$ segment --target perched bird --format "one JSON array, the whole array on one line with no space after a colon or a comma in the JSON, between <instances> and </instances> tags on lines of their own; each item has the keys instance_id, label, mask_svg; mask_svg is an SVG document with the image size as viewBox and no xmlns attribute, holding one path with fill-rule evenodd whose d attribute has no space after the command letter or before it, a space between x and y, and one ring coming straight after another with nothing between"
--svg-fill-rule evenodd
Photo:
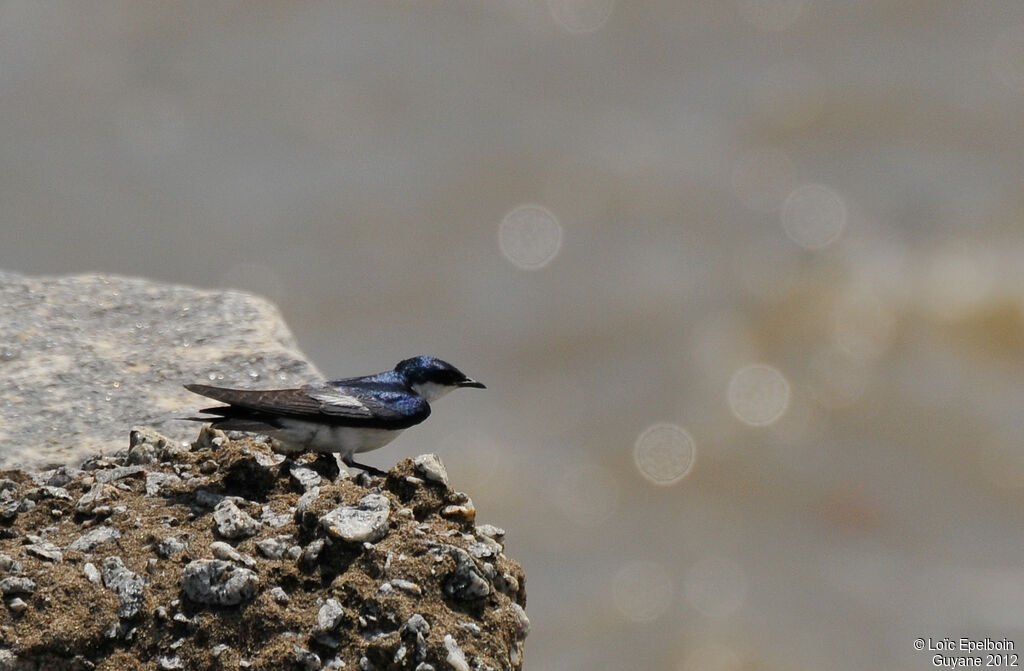
<instances>
[{"instance_id":1,"label":"perched bird","mask_svg":"<svg viewBox=\"0 0 1024 671\"><path fill-rule=\"evenodd\" d=\"M197 384L184 385L191 392L228 404L204 409L199 412L218 416L212 419L188 418L199 421L209 421L215 428L266 434L275 439L279 451L287 453L310 451L325 453L339 453L344 463L380 475L382 471L353 461L353 455L380 448L393 440L405 429L422 422L431 414L430 403L459 387L486 388L483 384L470 378L449 363L430 356L419 356L399 362L394 369L373 375L310 384L294 389L266 390L240 390Z\"/></svg>"}]
</instances>

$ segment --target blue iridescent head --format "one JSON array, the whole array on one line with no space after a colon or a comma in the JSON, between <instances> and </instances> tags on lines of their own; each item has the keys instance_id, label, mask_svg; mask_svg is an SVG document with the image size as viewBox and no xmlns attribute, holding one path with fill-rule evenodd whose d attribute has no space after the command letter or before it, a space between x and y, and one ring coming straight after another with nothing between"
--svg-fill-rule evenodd
<instances>
[{"instance_id":1,"label":"blue iridescent head","mask_svg":"<svg viewBox=\"0 0 1024 671\"><path fill-rule=\"evenodd\" d=\"M418 356L401 361L396 365L394 370L402 375L413 390L418 394L431 401L458 387L486 388L483 384L470 378L452 365L440 359L430 356Z\"/></svg>"}]
</instances>

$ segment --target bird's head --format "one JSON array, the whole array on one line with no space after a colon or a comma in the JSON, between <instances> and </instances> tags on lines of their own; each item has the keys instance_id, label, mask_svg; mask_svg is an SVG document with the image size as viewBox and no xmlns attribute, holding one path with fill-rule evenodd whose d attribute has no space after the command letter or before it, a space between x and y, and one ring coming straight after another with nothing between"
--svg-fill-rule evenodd
<instances>
[{"instance_id":1,"label":"bird's head","mask_svg":"<svg viewBox=\"0 0 1024 671\"><path fill-rule=\"evenodd\" d=\"M419 356L401 361L394 370L404 376L410 387L419 395L430 402L459 387L486 388L483 384L470 378L449 363L431 356Z\"/></svg>"}]
</instances>

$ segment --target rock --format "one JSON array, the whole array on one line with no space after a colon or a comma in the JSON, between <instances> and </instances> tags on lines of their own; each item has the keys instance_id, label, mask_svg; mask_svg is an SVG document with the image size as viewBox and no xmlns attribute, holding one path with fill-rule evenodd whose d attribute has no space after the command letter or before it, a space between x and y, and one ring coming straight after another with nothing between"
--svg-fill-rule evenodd
<instances>
[{"instance_id":1,"label":"rock","mask_svg":"<svg viewBox=\"0 0 1024 671\"><path fill-rule=\"evenodd\" d=\"M117 540L121 537L121 532L114 528L107 526L102 526L91 530L77 539L69 545L69 549L88 553L92 552L100 545L113 542Z\"/></svg>"},{"instance_id":2,"label":"rock","mask_svg":"<svg viewBox=\"0 0 1024 671\"><path fill-rule=\"evenodd\" d=\"M173 441L148 427L133 427L129 435L129 448L126 460L127 465L137 465L148 464L157 462L164 451Z\"/></svg>"},{"instance_id":3,"label":"rock","mask_svg":"<svg viewBox=\"0 0 1024 671\"><path fill-rule=\"evenodd\" d=\"M388 533L388 520L390 513L390 504L387 498L379 494L369 494L360 500L358 506L340 506L320 518L320 525L332 537L351 543L375 542L380 540Z\"/></svg>"},{"instance_id":4,"label":"rock","mask_svg":"<svg viewBox=\"0 0 1024 671\"><path fill-rule=\"evenodd\" d=\"M186 549L186 545L177 538L172 536L159 541L156 545L155 549L157 554L162 558L167 559L176 554Z\"/></svg>"},{"instance_id":5,"label":"rock","mask_svg":"<svg viewBox=\"0 0 1024 671\"><path fill-rule=\"evenodd\" d=\"M216 524L217 533L224 538L237 539L255 535L261 527L261 523L237 507L236 503L226 499L216 505L213 516Z\"/></svg>"},{"instance_id":6,"label":"rock","mask_svg":"<svg viewBox=\"0 0 1024 671\"><path fill-rule=\"evenodd\" d=\"M285 558L290 548L294 543L294 537L290 535L281 535L275 537L264 539L256 543L257 549L265 558L279 560Z\"/></svg>"},{"instance_id":7,"label":"rock","mask_svg":"<svg viewBox=\"0 0 1024 671\"><path fill-rule=\"evenodd\" d=\"M36 583L29 578L23 577L9 577L0 580L0 591L4 596L29 595L34 594L36 587Z\"/></svg>"},{"instance_id":8,"label":"rock","mask_svg":"<svg viewBox=\"0 0 1024 671\"><path fill-rule=\"evenodd\" d=\"M308 566L315 564L318 560L321 553L325 545L325 539L320 538L311 542L304 548L300 557L299 562Z\"/></svg>"},{"instance_id":9,"label":"rock","mask_svg":"<svg viewBox=\"0 0 1024 671\"><path fill-rule=\"evenodd\" d=\"M191 437L193 429L185 423L168 421L194 412L203 402L180 386L185 382L214 381L225 386L253 384L256 380L272 386L296 386L320 377L315 368L303 358L277 310L265 300L236 291L208 291L139 279L94 274L62 277L30 277L0 271L0 338L4 375L0 377L0 407L4 407L4 431L0 453L3 464L23 467L55 462L72 463L125 439L125 418L152 418L146 422L177 443ZM53 426L62 427L61 441L54 441Z\"/></svg>"},{"instance_id":10,"label":"rock","mask_svg":"<svg viewBox=\"0 0 1024 671\"><path fill-rule=\"evenodd\" d=\"M446 576L443 583L443 590L446 595L458 601L470 601L482 598L491 593L491 585L481 572L472 558L465 550L451 545L446 545L445 548L456 563L455 569Z\"/></svg>"},{"instance_id":11,"label":"rock","mask_svg":"<svg viewBox=\"0 0 1024 671\"><path fill-rule=\"evenodd\" d=\"M144 477L147 469L141 465L133 465L131 466L122 466L94 471L94 476L97 483L109 483L129 477Z\"/></svg>"},{"instance_id":12,"label":"rock","mask_svg":"<svg viewBox=\"0 0 1024 671\"><path fill-rule=\"evenodd\" d=\"M304 492L308 492L314 488L318 488L322 480L321 476L313 469L302 466L292 466L290 470L290 474L293 484Z\"/></svg>"},{"instance_id":13,"label":"rock","mask_svg":"<svg viewBox=\"0 0 1024 671\"><path fill-rule=\"evenodd\" d=\"M101 574L94 564L90 563L86 563L83 567L83 573L87 580L95 584L101 584L102 580Z\"/></svg>"},{"instance_id":14,"label":"rock","mask_svg":"<svg viewBox=\"0 0 1024 671\"><path fill-rule=\"evenodd\" d=\"M528 634L530 630L530 622L524 609L518 603L512 603L510 607L511 607L520 629L522 638L525 638Z\"/></svg>"},{"instance_id":15,"label":"rock","mask_svg":"<svg viewBox=\"0 0 1024 671\"><path fill-rule=\"evenodd\" d=\"M105 559L102 565L102 577L104 586L117 594L120 606L117 611L118 618L133 620L140 613L143 603L143 592L144 580L126 567L120 557L114 556Z\"/></svg>"},{"instance_id":16,"label":"rock","mask_svg":"<svg viewBox=\"0 0 1024 671\"><path fill-rule=\"evenodd\" d=\"M423 475L424 478L429 481L439 483L447 487L449 484L448 474L438 455L434 454L418 455L413 461L415 470Z\"/></svg>"},{"instance_id":17,"label":"rock","mask_svg":"<svg viewBox=\"0 0 1024 671\"><path fill-rule=\"evenodd\" d=\"M44 478L43 484L55 487L62 487L71 482L80 475L81 470L70 466L64 465L57 468L41 473Z\"/></svg>"},{"instance_id":18,"label":"rock","mask_svg":"<svg viewBox=\"0 0 1024 671\"><path fill-rule=\"evenodd\" d=\"M284 589L279 586L273 588L269 591L269 595L277 602L283 605L288 603L290 601L290 597Z\"/></svg>"},{"instance_id":19,"label":"rock","mask_svg":"<svg viewBox=\"0 0 1024 671\"><path fill-rule=\"evenodd\" d=\"M465 494L461 492L456 492L454 497L457 502L443 507L441 514L446 517L471 523L475 520L476 510L472 500Z\"/></svg>"},{"instance_id":20,"label":"rock","mask_svg":"<svg viewBox=\"0 0 1024 671\"><path fill-rule=\"evenodd\" d=\"M96 481L87 492L80 497L75 507L75 511L80 514L92 514L101 505L107 502L116 495L116 490L110 486Z\"/></svg>"},{"instance_id":21,"label":"rock","mask_svg":"<svg viewBox=\"0 0 1024 671\"><path fill-rule=\"evenodd\" d=\"M419 613L413 613L399 630L399 636L405 646L413 651L414 661L423 662L427 655L427 648L426 637L430 631L430 626L427 620Z\"/></svg>"},{"instance_id":22,"label":"rock","mask_svg":"<svg viewBox=\"0 0 1024 671\"><path fill-rule=\"evenodd\" d=\"M295 663L302 669L309 671L318 671L321 667L321 660L319 656L305 648L297 645L293 645L294 658Z\"/></svg>"},{"instance_id":23,"label":"rock","mask_svg":"<svg viewBox=\"0 0 1024 671\"><path fill-rule=\"evenodd\" d=\"M342 620L344 613L341 603L334 599L328 599L320 608L317 615L317 629L324 632L332 632L338 627Z\"/></svg>"},{"instance_id":24,"label":"rock","mask_svg":"<svg viewBox=\"0 0 1024 671\"><path fill-rule=\"evenodd\" d=\"M256 567L256 562L254 558L248 555L241 553L230 545L224 542L219 541L211 543L210 548L213 553L215 558L242 564L250 568Z\"/></svg>"},{"instance_id":25,"label":"rock","mask_svg":"<svg viewBox=\"0 0 1024 671\"><path fill-rule=\"evenodd\" d=\"M313 528L319 522L315 515L308 514L311 507L316 501L320 493L320 487L313 487L302 495L299 499L296 505L295 517L296 523L306 528Z\"/></svg>"},{"instance_id":26,"label":"rock","mask_svg":"<svg viewBox=\"0 0 1024 671\"><path fill-rule=\"evenodd\" d=\"M15 615L19 615L25 612L28 608L28 604L24 600L19 597L15 597L7 602L8 607Z\"/></svg>"},{"instance_id":27,"label":"rock","mask_svg":"<svg viewBox=\"0 0 1024 671\"><path fill-rule=\"evenodd\" d=\"M145 489L147 495L152 496L158 494L163 487L169 484L181 483L181 478L175 474L169 473L152 472L146 476Z\"/></svg>"},{"instance_id":28,"label":"rock","mask_svg":"<svg viewBox=\"0 0 1024 671\"><path fill-rule=\"evenodd\" d=\"M55 499L67 501L72 501L72 496L62 487L44 485L44 486L28 490L25 494L26 498L38 502L49 499Z\"/></svg>"},{"instance_id":29,"label":"rock","mask_svg":"<svg viewBox=\"0 0 1024 671\"><path fill-rule=\"evenodd\" d=\"M444 645L447 651L446 662L456 671L471 671L465 657L464 653L452 636L451 634L446 634L444 640Z\"/></svg>"},{"instance_id":30,"label":"rock","mask_svg":"<svg viewBox=\"0 0 1024 671\"><path fill-rule=\"evenodd\" d=\"M21 562L12 558L10 555L0 553L0 570L8 573L17 574L22 572L23 566Z\"/></svg>"},{"instance_id":31,"label":"rock","mask_svg":"<svg viewBox=\"0 0 1024 671\"><path fill-rule=\"evenodd\" d=\"M52 543L36 536L29 536L30 544L25 546L25 551L29 554L44 560L52 562L61 562L63 559L63 555L59 547Z\"/></svg>"},{"instance_id":32,"label":"rock","mask_svg":"<svg viewBox=\"0 0 1024 671\"><path fill-rule=\"evenodd\" d=\"M422 594L422 590L419 585L414 582L402 579L396 579L391 580L390 582L394 587L414 596L419 596Z\"/></svg>"},{"instance_id":33,"label":"rock","mask_svg":"<svg viewBox=\"0 0 1024 671\"><path fill-rule=\"evenodd\" d=\"M468 549L471 554L478 559L481 559L493 557L501 553L502 547L496 542L486 536L482 536L480 541L471 543Z\"/></svg>"},{"instance_id":34,"label":"rock","mask_svg":"<svg viewBox=\"0 0 1024 671\"><path fill-rule=\"evenodd\" d=\"M239 604L252 599L257 594L259 583L257 574L251 570L235 566L226 561L217 559L204 559L191 561L184 569L182 575L182 587L188 597L193 601L201 604L226 606Z\"/></svg>"},{"instance_id":35,"label":"rock","mask_svg":"<svg viewBox=\"0 0 1024 671\"><path fill-rule=\"evenodd\" d=\"M283 455L275 454L268 451L244 449L227 460L223 467L225 472L224 483L231 494L237 494L250 498L259 498L275 486L278 474L278 467L284 459Z\"/></svg>"}]
</instances>

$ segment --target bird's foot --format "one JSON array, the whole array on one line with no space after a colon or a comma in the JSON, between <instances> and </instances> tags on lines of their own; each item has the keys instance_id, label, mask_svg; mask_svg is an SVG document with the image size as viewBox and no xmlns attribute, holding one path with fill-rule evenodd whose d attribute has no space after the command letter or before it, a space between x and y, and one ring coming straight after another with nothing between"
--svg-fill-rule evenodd
<instances>
[{"instance_id":1,"label":"bird's foot","mask_svg":"<svg viewBox=\"0 0 1024 671\"><path fill-rule=\"evenodd\" d=\"M368 474L380 477L386 477L388 473L374 467L356 462L350 458L351 459L343 460L346 466L358 468Z\"/></svg>"}]
</instances>

